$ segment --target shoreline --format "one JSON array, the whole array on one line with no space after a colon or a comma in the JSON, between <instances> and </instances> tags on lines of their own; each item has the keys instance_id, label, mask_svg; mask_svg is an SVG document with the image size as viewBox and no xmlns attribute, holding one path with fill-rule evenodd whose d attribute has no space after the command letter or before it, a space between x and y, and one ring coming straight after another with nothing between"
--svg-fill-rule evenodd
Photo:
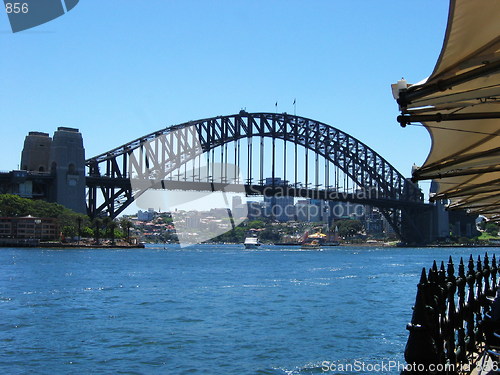
<instances>
[{"instance_id":1,"label":"shoreline","mask_svg":"<svg viewBox=\"0 0 500 375\"><path fill-rule=\"evenodd\" d=\"M0 239L0 248L7 248L11 247L20 248L90 248L88 249L97 248L143 248L145 247L144 243L130 244L122 242L116 243L90 243L86 242L74 243L52 242L42 242L37 239Z\"/></svg>"},{"instance_id":2,"label":"shoreline","mask_svg":"<svg viewBox=\"0 0 500 375\"><path fill-rule=\"evenodd\" d=\"M0 239L0 248L43 248L66 249L107 249L111 248L126 249L139 249L146 248L146 245L180 245L177 243L146 243L130 244L122 242L114 243L102 243L98 244L85 242L77 243L49 242L43 242L33 239ZM478 248L484 247L491 248L500 247L500 245L496 244L439 244L417 245L405 245L388 243L374 242L363 243L342 243L334 245L325 244L321 247L350 247L354 246L359 247L374 247L397 248ZM302 244L292 243L268 243L263 246L275 246L298 247ZM206 243L206 245L217 245L221 246L228 245L244 245L240 243Z\"/></svg>"}]
</instances>

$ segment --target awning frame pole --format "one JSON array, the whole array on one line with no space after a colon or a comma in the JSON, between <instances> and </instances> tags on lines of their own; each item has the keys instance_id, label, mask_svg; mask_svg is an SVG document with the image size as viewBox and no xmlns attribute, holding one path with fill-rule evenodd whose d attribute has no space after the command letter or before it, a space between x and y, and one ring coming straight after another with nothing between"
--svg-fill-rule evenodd
<instances>
[{"instance_id":1,"label":"awning frame pole","mask_svg":"<svg viewBox=\"0 0 500 375\"><path fill-rule=\"evenodd\" d=\"M425 115L417 115L407 114L398 116L397 120L403 128L404 127L409 124L415 122L438 122L447 121L466 120L489 119L496 119L500 118L500 112L479 112L475 113L466 113L444 114L440 113Z\"/></svg>"},{"instance_id":2,"label":"awning frame pole","mask_svg":"<svg viewBox=\"0 0 500 375\"><path fill-rule=\"evenodd\" d=\"M405 90L400 91L397 101L403 110L411 103L416 100L435 93L447 90L452 87L486 75L500 71L500 60L495 62L486 64L480 67L451 78L436 81L437 82L426 85L426 84L419 86L413 86Z\"/></svg>"}]
</instances>

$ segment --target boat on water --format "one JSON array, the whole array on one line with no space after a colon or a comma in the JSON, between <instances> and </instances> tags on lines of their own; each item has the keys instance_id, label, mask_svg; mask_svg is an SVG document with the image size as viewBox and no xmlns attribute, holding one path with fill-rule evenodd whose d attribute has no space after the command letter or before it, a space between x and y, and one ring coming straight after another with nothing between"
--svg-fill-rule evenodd
<instances>
[{"instance_id":1,"label":"boat on water","mask_svg":"<svg viewBox=\"0 0 500 375\"><path fill-rule=\"evenodd\" d=\"M336 227L334 232L330 231L326 228L324 232L318 231L312 234L305 232L301 239L300 243L302 248L306 249L317 248L328 246L339 246L340 244L338 236L338 230Z\"/></svg>"},{"instance_id":2,"label":"boat on water","mask_svg":"<svg viewBox=\"0 0 500 375\"><path fill-rule=\"evenodd\" d=\"M326 235L322 233L318 232L317 232L313 234L308 234L307 231L303 238L303 240L301 244L301 249L318 249L324 244L326 237Z\"/></svg>"},{"instance_id":3,"label":"boat on water","mask_svg":"<svg viewBox=\"0 0 500 375\"><path fill-rule=\"evenodd\" d=\"M319 249L321 246L321 244L319 240L313 239L315 240L304 242L302 243L301 248L302 249Z\"/></svg>"},{"instance_id":4,"label":"boat on water","mask_svg":"<svg viewBox=\"0 0 500 375\"><path fill-rule=\"evenodd\" d=\"M262 245L261 244L258 239L257 237L246 237L244 243L245 249L255 249Z\"/></svg>"}]
</instances>

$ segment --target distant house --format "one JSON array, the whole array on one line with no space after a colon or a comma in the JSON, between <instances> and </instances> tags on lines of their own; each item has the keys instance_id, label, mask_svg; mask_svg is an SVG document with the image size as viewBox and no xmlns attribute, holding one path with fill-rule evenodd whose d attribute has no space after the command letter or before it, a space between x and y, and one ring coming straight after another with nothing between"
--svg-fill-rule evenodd
<instances>
[{"instance_id":1,"label":"distant house","mask_svg":"<svg viewBox=\"0 0 500 375\"><path fill-rule=\"evenodd\" d=\"M0 238L29 239L52 240L58 239L59 235L58 225L55 219L49 218L41 218L30 216L26 216L22 217L0 217Z\"/></svg>"}]
</instances>

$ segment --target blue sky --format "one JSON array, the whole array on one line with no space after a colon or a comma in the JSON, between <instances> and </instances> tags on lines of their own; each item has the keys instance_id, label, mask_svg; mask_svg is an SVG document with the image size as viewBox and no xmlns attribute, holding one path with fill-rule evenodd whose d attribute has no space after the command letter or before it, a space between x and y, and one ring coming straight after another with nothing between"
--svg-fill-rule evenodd
<instances>
[{"instance_id":1,"label":"blue sky","mask_svg":"<svg viewBox=\"0 0 500 375\"><path fill-rule=\"evenodd\" d=\"M250 112L273 111L278 101L278 111L293 113L293 99L297 99L297 115L312 118L342 129L372 147L405 175L409 175L412 163L423 164L430 147L430 139L425 129L420 127L401 128L396 121L398 110L389 86L403 76L410 82L417 82L431 73L440 51L447 21L448 2L444 0L395 1L391 0L314 0L215 0L153 0L140 2L128 0L82 0L72 11L55 20L30 30L12 34L5 12L0 12L0 46L1 54L0 115L2 160L0 170L10 170L18 167L24 137L33 130L51 133L59 126L76 127L83 133L87 157L94 156L148 133L166 126L206 117L236 113L244 107Z\"/></svg>"}]
</instances>

